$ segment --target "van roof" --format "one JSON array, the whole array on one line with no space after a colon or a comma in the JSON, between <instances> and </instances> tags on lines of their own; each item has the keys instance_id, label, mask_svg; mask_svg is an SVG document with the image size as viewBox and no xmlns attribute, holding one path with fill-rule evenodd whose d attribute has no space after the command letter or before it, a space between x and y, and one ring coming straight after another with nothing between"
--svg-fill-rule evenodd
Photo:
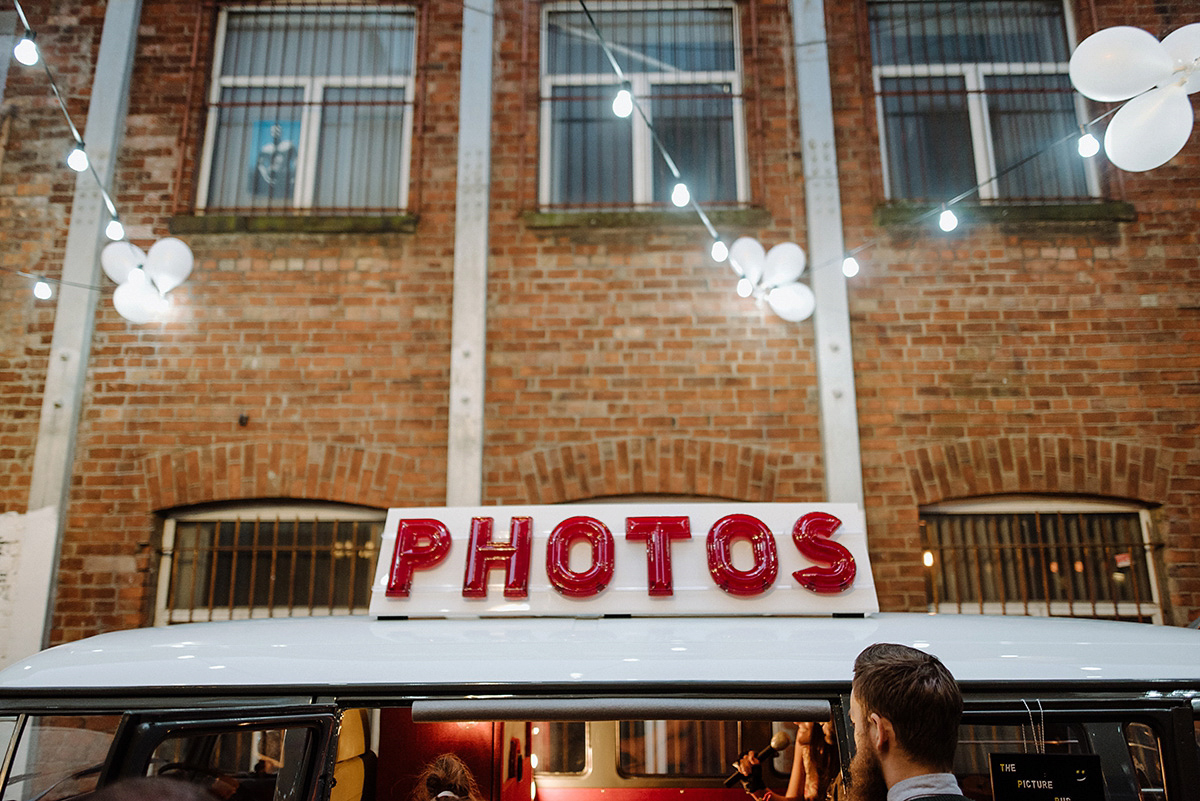
<instances>
[{"instance_id":1,"label":"van roof","mask_svg":"<svg viewBox=\"0 0 1200 801\"><path fill-rule=\"evenodd\" d=\"M189 624L113 632L50 648L0 672L0 696L52 690L202 689L444 687L478 686L621 692L652 685L768 688L821 683L848 686L854 657L871 642L900 642L937 654L963 684L995 685L1052 682L1200 688L1200 632L1184 628L1078 619L957 615L880 614L862 618L675 618L377 619L364 616L296 618Z\"/></svg>"}]
</instances>

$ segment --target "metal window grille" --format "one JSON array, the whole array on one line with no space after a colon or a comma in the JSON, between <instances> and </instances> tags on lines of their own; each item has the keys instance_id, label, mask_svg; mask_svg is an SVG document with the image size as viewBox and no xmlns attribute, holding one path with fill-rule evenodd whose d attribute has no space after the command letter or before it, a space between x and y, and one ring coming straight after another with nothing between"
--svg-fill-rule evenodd
<instances>
[{"instance_id":1,"label":"metal window grille","mask_svg":"<svg viewBox=\"0 0 1200 801\"><path fill-rule=\"evenodd\" d=\"M347 614L367 610L383 524L383 514L371 512L340 518L302 513L282 513L242 515L227 512L169 519L164 531L156 624L253 618Z\"/></svg>"},{"instance_id":2,"label":"metal window grille","mask_svg":"<svg viewBox=\"0 0 1200 801\"><path fill-rule=\"evenodd\" d=\"M576 3L549 3L542 10L540 205L545 208L620 209L666 207L676 181L654 140L659 140L674 161L692 196L705 205L730 207L749 202L739 20L733 2L664 2L590 3L591 21ZM646 117L636 111L621 119L611 107L622 85L600 41L607 44Z\"/></svg>"},{"instance_id":3,"label":"metal window grille","mask_svg":"<svg viewBox=\"0 0 1200 801\"><path fill-rule=\"evenodd\" d=\"M331 213L393 214L407 209L413 121L416 32L416 13L410 6L356 5L340 0L318 4L271 2L248 5L221 5L218 12L211 86L205 108L205 133L198 178L197 209L212 213Z\"/></svg>"},{"instance_id":4,"label":"metal window grille","mask_svg":"<svg viewBox=\"0 0 1200 801\"><path fill-rule=\"evenodd\" d=\"M886 188L889 198L940 202L977 189L977 199L1034 202L1087 200L1099 193L1096 173L1076 152L1075 140L1086 113L1067 76L1070 46L1063 0L868 0L868 11Z\"/></svg>"},{"instance_id":5,"label":"metal window grille","mask_svg":"<svg viewBox=\"0 0 1200 801\"><path fill-rule=\"evenodd\" d=\"M1102 618L1163 622L1154 552L1160 547L1149 542L1142 512L1106 513L1024 511L1008 513L951 514L923 512L920 521L925 556L927 595L931 611Z\"/></svg>"}]
</instances>

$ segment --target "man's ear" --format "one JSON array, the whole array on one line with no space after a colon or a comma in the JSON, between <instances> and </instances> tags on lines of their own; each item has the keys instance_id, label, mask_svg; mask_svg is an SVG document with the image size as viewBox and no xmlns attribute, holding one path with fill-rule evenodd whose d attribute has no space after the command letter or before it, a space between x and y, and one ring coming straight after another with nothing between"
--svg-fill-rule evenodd
<instances>
[{"instance_id":1,"label":"man's ear","mask_svg":"<svg viewBox=\"0 0 1200 801\"><path fill-rule=\"evenodd\" d=\"M888 753L894 747L896 742L894 730L890 720L875 713L870 716L872 725L870 734L877 751L881 756Z\"/></svg>"}]
</instances>

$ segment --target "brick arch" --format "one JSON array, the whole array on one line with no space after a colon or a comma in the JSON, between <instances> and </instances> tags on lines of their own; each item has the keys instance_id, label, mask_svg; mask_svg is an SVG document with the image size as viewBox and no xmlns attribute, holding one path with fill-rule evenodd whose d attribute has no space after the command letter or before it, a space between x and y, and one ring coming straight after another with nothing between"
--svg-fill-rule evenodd
<instances>
[{"instance_id":1,"label":"brick arch","mask_svg":"<svg viewBox=\"0 0 1200 801\"><path fill-rule=\"evenodd\" d=\"M915 498L920 505L955 498L1013 493L1064 493L1122 498L1157 504L1166 503L1171 475L1183 466L1187 454L1140 443L1098 439L1081 439L1063 436L1007 437L937 444L907 451L904 456Z\"/></svg>"},{"instance_id":2,"label":"brick arch","mask_svg":"<svg viewBox=\"0 0 1200 801\"><path fill-rule=\"evenodd\" d=\"M395 505L405 482L414 479L415 465L412 459L391 452L338 444L320 444L301 442L260 441L211 445L177 450L145 457L141 463L149 509L156 510L205 502L278 498L335 501L387 508Z\"/></svg>"},{"instance_id":3,"label":"brick arch","mask_svg":"<svg viewBox=\"0 0 1200 801\"><path fill-rule=\"evenodd\" d=\"M768 449L733 443L680 438L632 437L543 449L520 456L517 464L528 503L545 504L616 495L643 494L670 494L707 496L760 502L775 500L781 455Z\"/></svg>"}]
</instances>

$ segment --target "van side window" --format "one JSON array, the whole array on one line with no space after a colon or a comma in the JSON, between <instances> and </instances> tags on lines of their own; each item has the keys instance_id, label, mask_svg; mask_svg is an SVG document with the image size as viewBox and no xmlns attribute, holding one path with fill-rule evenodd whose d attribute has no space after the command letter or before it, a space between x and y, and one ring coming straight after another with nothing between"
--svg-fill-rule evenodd
<instances>
[{"instance_id":1,"label":"van side window","mask_svg":"<svg viewBox=\"0 0 1200 801\"><path fill-rule=\"evenodd\" d=\"M619 730L619 772L627 776L671 775L681 777L713 777L728 774L731 758L752 747L756 749L769 742L771 735L770 723L764 721L740 723L736 721L692 720L652 720L648 721L622 721Z\"/></svg>"},{"instance_id":2,"label":"van side window","mask_svg":"<svg viewBox=\"0 0 1200 801\"><path fill-rule=\"evenodd\" d=\"M1125 726L1125 737L1128 744L1140 795L1141 801L1162 801L1165 797L1162 757L1157 736L1149 725L1142 723L1130 723Z\"/></svg>"},{"instance_id":3,"label":"van side window","mask_svg":"<svg viewBox=\"0 0 1200 801\"><path fill-rule=\"evenodd\" d=\"M583 774L587 767L587 724L583 722L538 722L533 724L532 733L533 752L537 761L533 766L539 773L562 774Z\"/></svg>"},{"instance_id":4,"label":"van side window","mask_svg":"<svg viewBox=\"0 0 1200 801\"><path fill-rule=\"evenodd\" d=\"M181 779L203 786L223 801L272 801L277 798L291 797L294 785L302 779L301 773L310 735L309 729L301 728L194 732L164 740L156 749L147 768L147 774Z\"/></svg>"},{"instance_id":5,"label":"van side window","mask_svg":"<svg viewBox=\"0 0 1200 801\"><path fill-rule=\"evenodd\" d=\"M56 801L94 791L119 722L119 716L48 716L28 716L17 735L19 739L8 779L3 791L3 801ZM4 718L4 729L10 732L16 729L16 718Z\"/></svg>"}]
</instances>

